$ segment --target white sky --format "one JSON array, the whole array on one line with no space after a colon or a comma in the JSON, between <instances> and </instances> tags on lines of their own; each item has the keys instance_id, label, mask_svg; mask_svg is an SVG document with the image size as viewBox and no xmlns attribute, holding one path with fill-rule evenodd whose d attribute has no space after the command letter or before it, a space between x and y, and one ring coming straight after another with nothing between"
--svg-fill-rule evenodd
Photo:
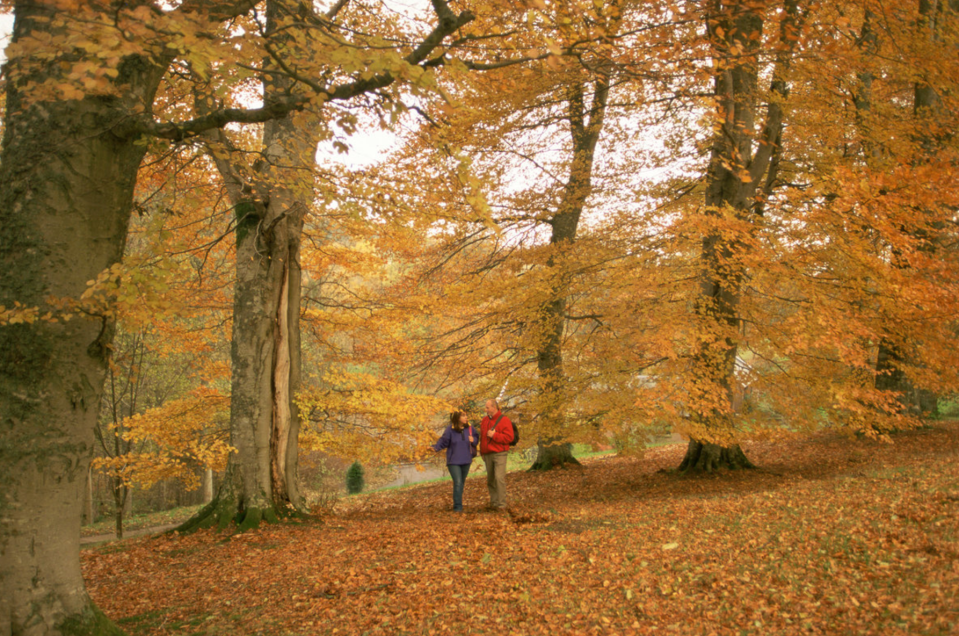
<instances>
[{"instance_id":1,"label":"white sky","mask_svg":"<svg viewBox=\"0 0 959 636\"><path fill-rule=\"evenodd\" d=\"M378 130L371 126L364 126L357 133L344 141L350 149L348 154L340 154L333 150L331 144L323 144L318 151L318 157L328 162L333 162L354 167L364 167L374 164L396 147L397 143L397 137L388 131ZM12 13L0 13L0 65L7 59L4 52L11 36L13 27L14 17ZM412 11L411 7L417 4L414 0L391 0L391 9L401 11Z\"/></svg>"},{"instance_id":2,"label":"white sky","mask_svg":"<svg viewBox=\"0 0 959 636\"><path fill-rule=\"evenodd\" d=\"M0 65L7 59L4 54L13 26L13 17L12 13L0 13Z\"/></svg>"}]
</instances>

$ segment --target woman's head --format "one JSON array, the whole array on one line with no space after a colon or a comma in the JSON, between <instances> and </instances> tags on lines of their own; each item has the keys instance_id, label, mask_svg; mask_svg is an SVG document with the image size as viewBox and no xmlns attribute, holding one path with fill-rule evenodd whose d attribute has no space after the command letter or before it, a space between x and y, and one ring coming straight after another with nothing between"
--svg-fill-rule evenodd
<instances>
[{"instance_id":1,"label":"woman's head","mask_svg":"<svg viewBox=\"0 0 959 636\"><path fill-rule=\"evenodd\" d=\"M457 432L462 430L468 425L468 419L465 411L457 410L450 413L450 424Z\"/></svg>"}]
</instances>

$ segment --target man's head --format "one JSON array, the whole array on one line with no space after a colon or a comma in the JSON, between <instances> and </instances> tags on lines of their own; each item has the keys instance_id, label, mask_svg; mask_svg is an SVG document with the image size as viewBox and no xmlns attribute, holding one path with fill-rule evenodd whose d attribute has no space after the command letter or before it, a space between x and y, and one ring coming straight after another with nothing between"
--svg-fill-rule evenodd
<instances>
[{"instance_id":1,"label":"man's head","mask_svg":"<svg viewBox=\"0 0 959 636\"><path fill-rule=\"evenodd\" d=\"M498 402L494 399L490 399L486 401L485 408L485 412L491 419L499 410Z\"/></svg>"}]
</instances>

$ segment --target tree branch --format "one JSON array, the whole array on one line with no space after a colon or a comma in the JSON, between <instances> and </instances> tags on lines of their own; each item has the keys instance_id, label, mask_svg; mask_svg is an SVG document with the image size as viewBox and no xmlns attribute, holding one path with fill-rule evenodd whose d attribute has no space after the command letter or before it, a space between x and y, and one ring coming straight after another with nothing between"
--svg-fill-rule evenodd
<instances>
[{"instance_id":1,"label":"tree branch","mask_svg":"<svg viewBox=\"0 0 959 636\"><path fill-rule=\"evenodd\" d=\"M225 21L233 19L245 14L254 8L257 4L256 0L223 0L219 1L203 0L184 0L176 10L177 13L194 13L202 15L213 21Z\"/></svg>"},{"instance_id":2,"label":"tree branch","mask_svg":"<svg viewBox=\"0 0 959 636\"><path fill-rule=\"evenodd\" d=\"M334 5L334 6L329 9L325 15L325 17L328 21L332 21L336 18L340 11L348 5L350 0L338 0Z\"/></svg>"},{"instance_id":3,"label":"tree branch","mask_svg":"<svg viewBox=\"0 0 959 636\"><path fill-rule=\"evenodd\" d=\"M384 72L367 79L360 79L334 87L325 87L316 82L300 77L294 78L302 81L313 89L313 94L296 94L258 108L245 109L239 108L220 109L184 122L158 122L150 118L133 119L128 127L117 130L120 135L145 135L175 141L179 141L199 135L209 130L222 127L229 123L260 123L284 117L292 112L303 110L312 102L321 104L327 101L346 100L390 85L397 79L390 72ZM439 46L445 38L475 19L474 14L468 10L456 15L450 9L445 0L431 0L439 22L420 44L403 59L411 65L419 65ZM249 2L226 3L233 7L248 6Z\"/></svg>"},{"instance_id":4,"label":"tree branch","mask_svg":"<svg viewBox=\"0 0 959 636\"><path fill-rule=\"evenodd\" d=\"M781 101L788 97L789 89L788 85L783 77L788 69L799 38L802 17L799 12L799 0L787 0L785 4L786 12L780 27L780 47L771 85L772 95L767 110L767 118L758 147L748 169L750 177L754 183L758 183L769 166L777 148L781 143L781 136L784 120L784 116Z\"/></svg>"}]
</instances>

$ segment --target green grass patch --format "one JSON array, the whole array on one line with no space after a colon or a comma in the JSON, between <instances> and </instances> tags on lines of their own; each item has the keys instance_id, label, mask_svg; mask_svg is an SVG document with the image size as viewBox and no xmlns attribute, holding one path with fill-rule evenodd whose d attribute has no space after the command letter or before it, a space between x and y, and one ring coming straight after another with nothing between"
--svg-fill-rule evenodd
<instances>
[{"instance_id":1,"label":"green grass patch","mask_svg":"<svg viewBox=\"0 0 959 636\"><path fill-rule=\"evenodd\" d=\"M118 626L130 633L138 633L141 631L157 629L165 622L164 618L169 614L169 609L149 611L138 615L122 618L115 621Z\"/></svg>"},{"instance_id":2,"label":"green grass patch","mask_svg":"<svg viewBox=\"0 0 959 636\"><path fill-rule=\"evenodd\" d=\"M201 505L176 508L152 513L135 514L124 519L123 526L125 532L166 525L180 523L190 518L204 506ZM109 517L95 523L82 526L81 531L81 536L93 536L103 534L112 534L115 529L115 518Z\"/></svg>"}]
</instances>

